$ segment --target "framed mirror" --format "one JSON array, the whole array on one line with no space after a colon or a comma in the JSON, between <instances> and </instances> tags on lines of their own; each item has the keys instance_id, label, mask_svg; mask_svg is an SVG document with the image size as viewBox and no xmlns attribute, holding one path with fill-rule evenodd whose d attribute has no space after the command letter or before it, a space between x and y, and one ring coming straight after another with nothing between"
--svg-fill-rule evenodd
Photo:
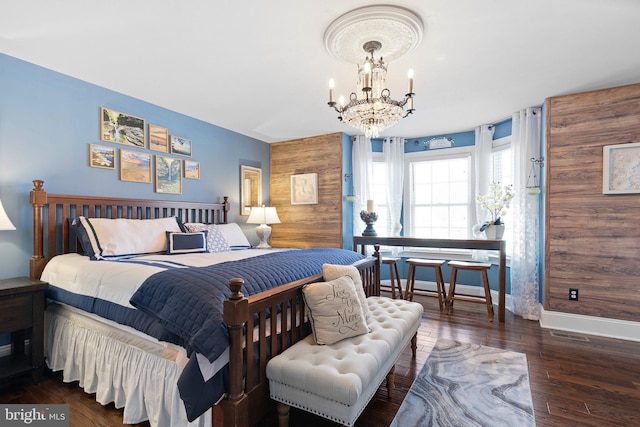
<instances>
[{"instance_id":1,"label":"framed mirror","mask_svg":"<svg viewBox=\"0 0 640 427\"><path fill-rule=\"evenodd\" d=\"M262 206L262 170L259 168L241 165L241 215L249 215L252 206Z\"/></svg>"}]
</instances>

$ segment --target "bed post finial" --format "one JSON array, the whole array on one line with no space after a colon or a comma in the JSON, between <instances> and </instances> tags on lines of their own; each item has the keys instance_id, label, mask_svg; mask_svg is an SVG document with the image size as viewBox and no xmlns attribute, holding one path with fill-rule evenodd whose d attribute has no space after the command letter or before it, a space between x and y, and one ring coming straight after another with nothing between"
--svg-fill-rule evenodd
<instances>
[{"instance_id":1,"label":"bed post finial","mask_svg":"<svg viewBox=\"0 0 640 427\"><path fill-rule=\"evenodd\" d=\"M34 187L30 194L30 202L33 208L33 255L30 260L30 279L39 279L46 263L43 251L43 208L47 203L47 194L43 189L44 180L33 180Z\"/></svg>"},{"instance_id":2,"label":"bed post finial","mask_svg":"<svg viewBox=\"0 0 640 427\"><path fill-rule=\"evenodd\" d=\"M231 294L229 295L229 299L232 300L238 300L243 298L244 296L240 291L244 283L244 280L240 278L233 278L228 281L229 286L231 290Z\"/></svg>"}]
</instances>

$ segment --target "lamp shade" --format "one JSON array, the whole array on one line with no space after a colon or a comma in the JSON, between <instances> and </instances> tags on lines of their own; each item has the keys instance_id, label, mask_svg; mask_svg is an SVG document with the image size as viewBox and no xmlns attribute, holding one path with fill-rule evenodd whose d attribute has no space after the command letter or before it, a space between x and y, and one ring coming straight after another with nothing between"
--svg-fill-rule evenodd
<instances>
[{"instance_id":1,"label":"lamp shade","mask_svg":"<svg viewBox=\"0 0 640 427\"><path fill-rule=\"evenodd\" d=\"M252 207L247 223L254 224L277 224L281 222L279 218L275 207L267 207L263 206L261 207Z\"/></svg>"},{"instance_id":2,"label":"lamp shade","mask_svg":"<svg viewBox=\"0 0 640 427\"><path fill-rule=\"evenodd\" d=\"M16 229L6 213L2 204L1 199L0 202L0 230L14 230Z\"/></svg>"}]
</instances>

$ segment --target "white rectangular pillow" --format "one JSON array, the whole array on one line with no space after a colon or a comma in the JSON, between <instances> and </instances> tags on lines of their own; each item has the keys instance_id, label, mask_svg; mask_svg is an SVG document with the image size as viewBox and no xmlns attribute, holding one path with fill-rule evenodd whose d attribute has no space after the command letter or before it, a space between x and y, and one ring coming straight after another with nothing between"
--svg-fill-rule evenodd
<instances>
[{"instance_id":1,"label":"white rectangular pillow","mask_svg":"<svg viewBox=\"0 0 640 427\"><path fill-rule=\"evenodd\" d=\"M229 223L227 224L218 224L218 228L223 235L226 239L231 249L244 249L252 247L246 236L240 227L237 223Z\"/></svg>"},{"instance_id":2,"label":"white rectangular pillow","mask_svg":"<svg viewBox=\"0 0 640 427\"><path fill-rule=\"evenodd\" d=\"M74 219L74 226L81 229L81 234L85 234L82 238L84 251L94 259L105 259L119 256L165 252L167 248L167 241L166 232L182 232L179 219L175 217L142 220L136 219L121 219L87 218L82 216Z\"/></svg>"}]
</instances>

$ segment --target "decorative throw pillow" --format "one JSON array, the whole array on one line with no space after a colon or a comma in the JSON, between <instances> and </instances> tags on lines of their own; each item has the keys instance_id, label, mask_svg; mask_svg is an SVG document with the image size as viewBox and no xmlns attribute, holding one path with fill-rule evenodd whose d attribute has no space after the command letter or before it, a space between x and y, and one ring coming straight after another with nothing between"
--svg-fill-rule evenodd
<instances>
[{"instance_id":1,"label":"decorative throw pillow","mask_svg":"<svg viewBox=\"0 0 640 427\"><path fill-rule=\"evenodd\" d=\"M365 318L368 321L370 317L370 312L368 308L367 302L360 274L357 268L351 265L345 265L323 264L323 276L325 281L330 281L343 276L347 276L351 277L357 295L363 310Z\"/></svg>"},{"instance_id":2,"label":"decorative throw pillow","mask_svg":"<svg viewBox=\"0 0 640 427\"><path fill-rule=\"evenodd\" d=\"M185 224L186 231L191 232L207 231L207 248L208 252L225 252L231 250L229 243L221 232L216 224L190 223Z\"/></svg>"},{"instance_id":3,"label":"decorative throw pillow","mask_svg":"<svg viewBox=\"0 0 640 427\"><path fill-rule=\"evenodd\" d=\"M246 236L240 227L237 223L230 223L226 224L217 224L220 231L226 239L230 246L232 250L237 249L247 249L251 247L251 245Z\"/></svg>"},{"instance_id":4,"label":"decorative throw pillow","mask_svg":"<svg viewBox=\"0 0 640 427\"><path fill-rule=\"evenodd\" d=\"M74 219L73 223L85 253L93 259L106 259L123 256L166 252L167 244L166 231L177 232L182 231L180 220L176 217L172 217L152 219L125 219L89 218L81 216Z\"/></svg>"},{"instance_id":5,"label":"decorative throw pillow","mask_svg":"<svg viewBox=\"0 0 640 427\"><path fill-rule=\"evenodd\" d=\"M348 275L328 282L317 282L306 285L302 289L304 301L308 308L315 341L319 345L332 344L346 338L364 334L369 332L358 297L355 292L352 280Z\"/></svg>"},{"instance_id":6,"label":"decorative throw pillow","mask_svg":"<svg viewBox=\"0 0 640 427\"><path fill-rule=\"evenodd\" d=\"M167 242L167 249L166 253L169 255L175 254L198 253L207 252L207 231L197 232L192 233L172 232L166 232Z\"/></svg>"}]
</instances>

